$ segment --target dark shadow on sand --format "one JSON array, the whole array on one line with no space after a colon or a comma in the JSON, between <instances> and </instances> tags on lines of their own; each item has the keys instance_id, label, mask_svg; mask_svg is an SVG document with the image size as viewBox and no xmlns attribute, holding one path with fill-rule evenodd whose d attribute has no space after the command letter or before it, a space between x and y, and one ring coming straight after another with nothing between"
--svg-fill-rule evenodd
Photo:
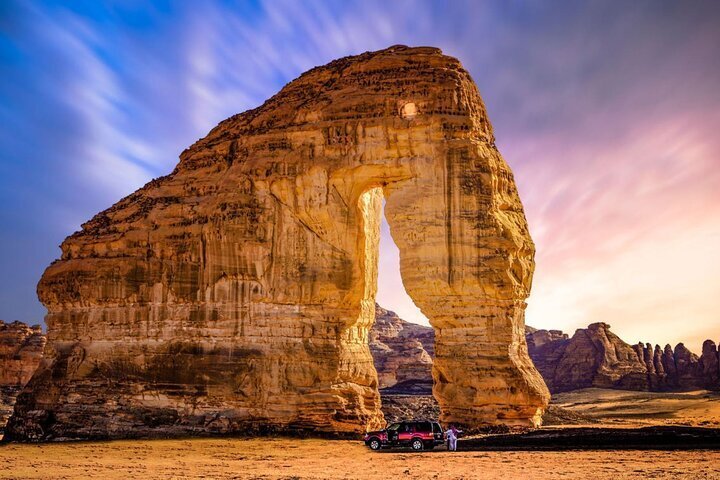
<instances>
[{"instance_id":1,"label":"dark shadow on sand","mask_svg":"<svg viewBox=\"0 0 720 480\"><path fill-rule=\"evenodd\" d=\"M509 434L491 435L484 437L458 440L458 451L517 450L651 450L669 450L720 449L720 428L676 426L652 426L640 428L605 428L599 427L542 429L520 434Z\"/></svg>"}]
</instances>

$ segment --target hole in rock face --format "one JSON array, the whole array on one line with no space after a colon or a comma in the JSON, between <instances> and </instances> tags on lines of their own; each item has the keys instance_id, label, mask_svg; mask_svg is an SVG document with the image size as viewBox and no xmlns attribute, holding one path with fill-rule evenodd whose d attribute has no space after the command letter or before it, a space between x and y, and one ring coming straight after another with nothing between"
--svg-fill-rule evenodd
<instances>
[{"instance_id":1,"label":"hole in rock face","mask_svg":"<svg viewBox=\"0 0 720 480\"><path fill-rule=\"evenodd\" d=\"M400 272L400 252L392 237L389 224L385 215L385 202L383 198L383 208L381 212L379 252L378 259L378 285L376 301L379 305L394 312L405 321L430 327L429 320L415 304L405 289Z\"/></svg>"},{"instance_id":2,"label":"hole in rock face","mask_svg":"<svg viewBox=\"0 0 720 480\"><path fill-rule=\"evenodd\" d=\"M410 102L403 105L401 109L401 114L402 118L407 119L412 119L417 115L418 111L415 103Z\"/></svg>"},{"instance_id":3,"label":"hole in rock face","mask_svg":"<svg viewBox=\"0 0 720 480\"><path fill-rule=\"evenodd\" d=\"M369 335L370 347L378 377L383 412L388 423L410 419L438 419L439 408L432 394L432 363L434 355L434 331L428 320L405 290L400 271L400 252L391 235L390 227L384 213L385 199L381 213L378 264L377 303L375 324Z\"/></svg>"}]
</instances>

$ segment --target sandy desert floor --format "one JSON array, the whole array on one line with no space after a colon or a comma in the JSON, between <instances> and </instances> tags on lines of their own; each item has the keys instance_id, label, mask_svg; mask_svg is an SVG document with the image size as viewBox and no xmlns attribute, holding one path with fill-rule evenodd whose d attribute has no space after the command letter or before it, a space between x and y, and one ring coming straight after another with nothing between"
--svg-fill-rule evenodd
<instances>
[{"instance_id":1,"label":"sandy desert floor","mask_svg":"<svg viewBox=\"0 0 720 480\"><path fill-rule=\"evenodd\" d=\"M361 442L276 438L265 440L213 439L130 441L32 445L11 444L0 447L0 479L126 479L130 478L213 479L225 478L247 479L402 478L455 479L459 478L496 479L620 479L624 478L683 479L720 479L720 451L623 451L525 452L448 452L441 450L426 452L394 451L370 452Z\"/></svg>"},{"instance_id":2,"label":"sandy desert floor","mask_svg":"<svg viewBox=\"0 0 720 480\"><path fill-rule=\"evenodd\" d=\"M601 423L606 426L688 425L693 426L720 427L720 392L698 391L678 393L639 392L592 388L553 395L552 406L568 410L584 418Z\"/></svg>"},{"instance_id":3,"label":"sandy desert floor","mask_svg":"<svg viewBox=\"0 0 720 480\"><path fill-rule=\"evenodd\" d=\"M269 438L265 439L206 439L91 442L34 445L22 444L0 444L0 479L127 479L131 478L210 479L318 479L331 478L504 479L640 479L720 479L720 450L661 451L657 450L499 451L446 452L443 448L421 453L399 450L372 452L359 441L340 441L308 439ZM720 395L707 392L668 394L589 389L558 395L553 402L556 406L577 413L580 418L593 420L592 426L622 427L670 424L720 426Z\"/></svg>"}]
</instances>

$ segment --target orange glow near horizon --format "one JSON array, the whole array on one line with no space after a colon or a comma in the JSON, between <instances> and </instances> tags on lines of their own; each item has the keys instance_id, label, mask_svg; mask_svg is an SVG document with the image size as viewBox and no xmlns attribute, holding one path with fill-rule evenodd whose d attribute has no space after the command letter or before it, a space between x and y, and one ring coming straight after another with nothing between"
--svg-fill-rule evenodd
<instances>
[{"instance_id":1,"label":"orange glow near horizon","mask_svg":"<svg viewBox=\"0 0 720 480\"><path fill-rule=\"evenodd\" d=\"M627 343L676 344L682 342L698 355L705 339L720 340L720 317L716 304L720 296L720 178L716 164L718 156L709 133L684 129L682 124L644 125L625 141L599 148L584 146L568 151L566 162L553 161L552 154L558 145L509 145L508 161L513 165L532 235L537 247L535 276L526 314L526 323L536 328L559 329L569 334L594 322L605 322ZM383 214L377 302L408 321L428 325L428 320L405 293L399 271L399 253ZM531 158L537 151L532 162L513 162L514 158Z\"/></svg>"}]
</instances>

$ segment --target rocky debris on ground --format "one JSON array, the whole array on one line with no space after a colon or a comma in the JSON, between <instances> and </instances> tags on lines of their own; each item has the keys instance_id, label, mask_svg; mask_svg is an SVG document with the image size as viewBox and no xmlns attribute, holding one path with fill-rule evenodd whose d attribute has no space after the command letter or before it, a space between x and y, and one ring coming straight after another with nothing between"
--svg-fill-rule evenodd
<instances>
[{"instance_id":1,"label":"rocky debris on ground","mask_svg":"<svg viewBox=\"0 0 720 480\"><path fill-rule=\"evenodd\" d=\"M392 423L407 420L438 420L440 412L438 403L432 395L399 395L382 392L381 398L382 404L382 411L387 422Z\"/></svg>"}]
</instances>

